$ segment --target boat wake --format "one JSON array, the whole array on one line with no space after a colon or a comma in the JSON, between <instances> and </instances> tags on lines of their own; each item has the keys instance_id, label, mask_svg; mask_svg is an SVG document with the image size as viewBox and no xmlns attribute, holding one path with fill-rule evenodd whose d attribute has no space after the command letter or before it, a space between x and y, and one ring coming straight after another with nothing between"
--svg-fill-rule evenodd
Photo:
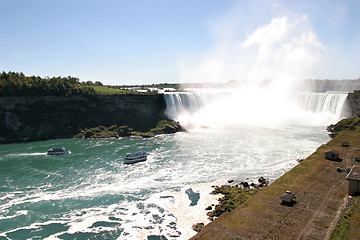
<instances>
[{"instance_id":1,"label":"boat wake","mask_svg":"<svg viewBox=\"0 0 360 240\"><path fill-rule=\"evenodd\" d=\"M48 154L45 152L37 152L35 153L23 153L9 154L6 156L11 157L26 156L44 156Z\"/></svg>"}]
</instances>

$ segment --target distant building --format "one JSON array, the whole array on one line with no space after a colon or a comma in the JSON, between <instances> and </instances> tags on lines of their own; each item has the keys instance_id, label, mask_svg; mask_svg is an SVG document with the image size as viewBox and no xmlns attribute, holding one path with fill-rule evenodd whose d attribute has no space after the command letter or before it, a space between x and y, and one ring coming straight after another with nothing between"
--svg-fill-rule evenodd
<instances>
[{"instance_id":1,"label":"distant building","mask_svg":"<svg viewBox=\"0 0 360 240\"><path fill-rule=\"evenodd\" d=\"M348 194L351 195L356 195L360 194L360 166L356 165L354 165L346 177L346 178L349 182L349 187Z\"/></svg>"},{"instance_id":2,"label":"distant building","mask_svg":"<svg viewBox=\"0 0 360 240\"><path fill-rule=\"evenodd\" d=\"M333 149L332 150L326 151L325 154L325 159L330 160L338 160L339 158L339 152Z\"/></svg>"}]
</instances>

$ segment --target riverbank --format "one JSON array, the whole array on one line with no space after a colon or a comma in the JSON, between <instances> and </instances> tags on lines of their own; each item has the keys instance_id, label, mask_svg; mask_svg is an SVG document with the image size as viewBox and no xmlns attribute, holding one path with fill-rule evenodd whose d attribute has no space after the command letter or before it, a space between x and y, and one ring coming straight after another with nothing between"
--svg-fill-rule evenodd
<instances>
[{"instance_id":1,"label":"riverbank","mask_svg":"<svg viewBox=\"0 0 360 240\"><path fill-rule=\"evenodd\" d=\"M360 163L354 161L355 156L360 154L360 132L357 130L346 130L341 132L333 139L326 144L321 146L310 156L304 160L269 186L251 198L238 208L230 213L225 213L206 226L196 235L191 239L310 239L326 239L330 236L340 217L348 199L348 183L346 179L346 171L337 172L337 168L345 169ZM296 203L292 206L282 205L279 197L286 191L290 191L296 193ZM337 150L342 161L329 161L324 158L325 150L333 149ZM343 147L341 143L345 141L349 143L349 147Z\"/></svg>"}]
</instances>

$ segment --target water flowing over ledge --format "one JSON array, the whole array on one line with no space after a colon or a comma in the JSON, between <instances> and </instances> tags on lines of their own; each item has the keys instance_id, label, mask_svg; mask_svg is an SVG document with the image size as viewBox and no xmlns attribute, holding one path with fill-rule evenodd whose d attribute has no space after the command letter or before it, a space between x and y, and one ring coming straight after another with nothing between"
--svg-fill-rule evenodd
<instances>
[{"instance_id":1,"label":"water flowing over ledge","mask_svg":"<svg viewBox=\"0 0 360 240\"><path fill-rule=\"evenodd\" d=\"M314 93L310 92L304 93L287 94L275 95L270 92L257 90L256 93L247 90L241 91L237 91L217 92L187 92L167 93L164 95L166 104L166 114L169 118L180 121L180 123L189 128L196 127L244 124L264 123L269 124L285 124L318 125L327 125L339 120L347 114L345 110L347 93L334 92L318 93Z\"/></svg>"}]
</instances>

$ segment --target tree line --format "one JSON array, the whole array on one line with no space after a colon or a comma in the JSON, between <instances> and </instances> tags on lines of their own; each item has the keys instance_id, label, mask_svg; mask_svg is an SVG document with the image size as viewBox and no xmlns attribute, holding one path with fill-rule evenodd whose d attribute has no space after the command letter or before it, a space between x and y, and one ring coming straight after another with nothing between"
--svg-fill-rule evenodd
<instances>
[{"instance_id":1,"label":"tree line","mask_svg":"<svg viewBox=\"0 0 360 240\"><path fill-rule=\"evenodd\" d=\"M3 71L0 75L0 96L59 96L82 95L95 95L96 93L92 86L100 86L104 85L100 82L96 82L94 83L90 81L84 82L80 82L78 78L72 77L71 76L65 77L54 77L50 78L48 77L42 78L38 76L26 76L22 73L16 72L5 72Z\"/></svg>"}]
</instances>

